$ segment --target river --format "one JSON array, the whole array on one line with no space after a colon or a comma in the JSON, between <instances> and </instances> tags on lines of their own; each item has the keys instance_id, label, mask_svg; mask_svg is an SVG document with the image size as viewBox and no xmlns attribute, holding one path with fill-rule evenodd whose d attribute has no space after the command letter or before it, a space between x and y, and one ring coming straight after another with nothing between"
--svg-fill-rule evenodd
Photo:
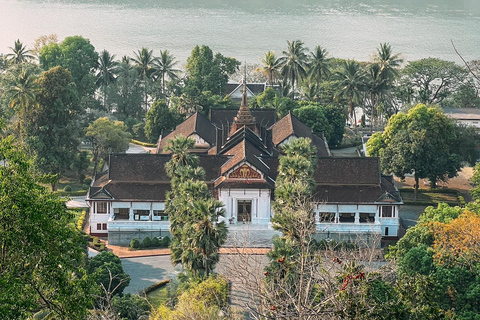
<instances>
[{"instance_id":1,"label":"river","mask_svg":"<svg viewBox=\"0 0 480 320\"><path fill-rule=\"evenodd\" d=\"M248 63L257 63L266 50L273 50L280 54L286 47L286 41L300 39L310 48L320 44L336 57L369 60L381 42L390 42L396 52L401 53L405 60L414 60L427 57L435 57L460 62L451 45L452 39L466 60L480 59L480 1L475 0L268 0L64 0L0 0L0 53L7 53L17 38L30 47L40 35L57 34L60 39L72 35L81 35L89 39L98 51L106 49L118 56L129 55L142 47L153 49L156 56L160 50L167 49L184 63L195 44L207 44L214 50Z\"/></svg>"}]
</instances>

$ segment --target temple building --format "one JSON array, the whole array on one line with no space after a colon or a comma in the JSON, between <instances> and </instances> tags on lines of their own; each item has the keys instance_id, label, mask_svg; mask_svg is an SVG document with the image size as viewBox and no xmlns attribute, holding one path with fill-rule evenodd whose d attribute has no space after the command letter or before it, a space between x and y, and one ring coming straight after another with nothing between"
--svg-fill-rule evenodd
<instances>
[{"instance_id":1,"label":"temple building","mask_svg":"<svg viewBox=\"0 0 480 320\"><path fill-rule=\"evenodd\" d=\"M169 222L165 212L166 195L170 188L170 182L164 168L171 156L163 151L169 140L178 135L195 138L196 143L192 152L196 153L206 173L206 182L213 195L225 205L227 224L232 227L247 224L252 228L258 227L268 229L273 215L271 204L273 200L279 157L282 145L293 139L304 137L310 138L317 150L318 164L315 174L316 188L314 194L317 232L320 238L335 238L343 240L362 235L392 238L398 237L399 221L398 211L402 201L392 177L381 175L378 158L333 158L323 134L313 132L291 113L278 120L274 109L249 109L246 102L247 94L244 86L240 109L211 109L209 118L197 112L170 132L161 132L156 154L111 154L107 170L97 174L90 187L87 198L90 209L90 230L92 235L108 236L110 244L128 244L131 239L164 235L168 234Z\"/></svg>"}]
</instances>

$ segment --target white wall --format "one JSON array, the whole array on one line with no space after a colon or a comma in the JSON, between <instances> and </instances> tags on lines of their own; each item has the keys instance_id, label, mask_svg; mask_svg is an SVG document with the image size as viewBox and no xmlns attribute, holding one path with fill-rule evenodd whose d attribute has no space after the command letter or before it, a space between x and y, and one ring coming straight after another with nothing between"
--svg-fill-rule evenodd
<instances>
[{"instance_id":1,"label":"white wall","mask_svg":"<svg viewBox=\"0 0 480 320\"><path fill-rule=\"evenodd\" d=\"M270 189L229 189L223 188L219 190L219 200L223 202L226 212L226 217L227 223L231 217L236 223L241 223L241 221L237 222L237 215L238 211L237 204L238 200L252 200L252 224L258 224L269 225L271 213L270 200Z\"/></svg>"}]
</instances>

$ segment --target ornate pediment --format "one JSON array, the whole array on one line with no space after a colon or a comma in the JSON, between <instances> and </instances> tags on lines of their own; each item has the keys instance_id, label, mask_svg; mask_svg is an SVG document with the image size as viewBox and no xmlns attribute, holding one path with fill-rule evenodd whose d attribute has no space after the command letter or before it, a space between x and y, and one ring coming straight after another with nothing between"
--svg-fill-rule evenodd
<instances>
[{"instance_id":1,"label":"ornate pediment","mask_svg":"<svg viewBox=\"0 0 480 320\"><path fill-rule=\"evenodd\" d=\"M228 174L228 178L237 179L260 179L262 178L261 174L254 169L250 166L248 164L244 163L239 167L235 169L230 173Z\"/></svg>"}]
</instances>

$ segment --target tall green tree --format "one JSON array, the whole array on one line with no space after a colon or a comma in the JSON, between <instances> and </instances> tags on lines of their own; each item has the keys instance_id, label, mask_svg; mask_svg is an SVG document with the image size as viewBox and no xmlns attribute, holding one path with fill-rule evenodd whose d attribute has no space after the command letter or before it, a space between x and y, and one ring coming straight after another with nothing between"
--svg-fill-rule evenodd
<instances>
[{"instance_id":1,"label":"tall green tree","mask_svg":"<svg viewBox=\"0 0 480 320\"><path fill-rule=\"evenodd\" d=\"M377 53L374 57L374 62L378 64L380 68L379 72L380 78L389 84L392 84L395 79L399 76L399 69L403 62L399 54L393 54L393 49L389 43L381 43L379 48L377 48Z\"/></svg>"},{"instance_id":2,"label":"tall green tree","mask_svg":"<svg viewBox=\"0 0 480 320\"><path fill-rule=\"evenodd\" d=\"M18 116L18 135L22 142L25 134L24 128L28 120L31 116L33 110L37 104L37 100L36 98L38 87L36 81L37 74L35 69L29 68L25 69L21 69L20 73L17 78L16 76L15 83L9 88L8 93L10 93L10 107L15 110L15 111Z\"/></svg>"},{"instance_id":3,"label":"tall green tree","mask_svg":"<svg viewBox=\"0 0 480 320\"><path fill-rule=\"evenodd\" d=\"M84 267L86 259L86 244L76 228L70 222L72 217L66 209L65 201L39 184L41 180L32 175L33 169L31 163L11 138L0 139L0 159L9 165L0 166L0 257L0 313L3 319L26 319L41 311L56 319L85 319L93 298L93 286L86 274Z\"/></svg>"},{"instance_id":4,"label":"tall green tree","mask_svg":"<svg viewBox=\"0 0 480 320\"><path fill-rule=\"evenodd\" d=\"M226 57L219 53L213 54L213 51L209 47L204 45L200 47L197 45L192 51L190 56L188 57L186 65L185 93L193 97L199 96L202 92L209 91L213 94L218 95L223 95L228 79L229 75L233 74L238 68L240 62L233 58Z\"/></svg>"},{"instance_id":5,"label":"tall green tree","mask_svg":"<svg viewBox=\"0 0 480 320\"><path fill-rule=\"evenodd\" d=\"M336 72L335 77L338 82L338 89L336 97L339 98L341 97L346 99L348 102L348 112L350 116L354 121L354 126L356 127L357 122L355 110L355 105L360 103L362 100L362 96L365 82L364 73L361 67L357 62L352 60L348 60L343 62L341 70Z\"/></svg>"},{"instance_id":6,"label":"tall green tree","mask_svg":"<svg viewBox=\"0 0 480 320\"><path fill-rule=\"evenodd\" d=\"M110 153L123 153L128 149L131 136L123 122L119 121L110 121L107 116L96 120L86 128L85 139L91 143L94 166L94 174L96 174L99 161L102 160L107 161Z\"/></svg>"},{"instance_id":7,"label":"tall green tree","mask_svg":"<svg viewBox=\"0 0 480 320\"><path fill-rule=\"evenodd\" d=\"M145 134L149 141L153 143L157 142L161 134L162 130L170 130L175 128L182 120L181 115L176 112L170 109L165 101L158 100L152 104L152 108L148 111L146 115L145 130Z\"/></svg>"},{"instance_id":8,"label":"tall green tree","mask_svg":"<svg viewBox=\"0 0 480 320\"><path fill-rule=\"evenodd\" d=\"M388 88L388 84L386 79L382 75L382 69L381 65L377 63L373 63L368 66L367 71L365 78L365 101L367 106L371 108L370 112L371 130L372 132L375 120L379 115L379 102L383 95L387 92Z\"/></svg>"},{"instance_id":9,"label":"tall green tree","mask_svg":"<svg viewBox=\"0 0 480 320\"><path fill-rule=\"evenodd\" d=\"M170 54L169 50L164 50L160 51L160 55L153 63L154 73L153 71L153 76L161 79L162 90L162 94L165 95L166 84L166 80L167 76L170 80L174 80L178 79L178 75L180 72L180 70L174 68L178 62L176 61L174 56Z\"/></svg>"},{"instance_id":10,"label":"tall green tree","mask_svg":"<svg viewBox=\"0 0 480 320\"><path fill-rule=\"evenodd\" d=\"M148 48L143 47L142 49L137 51L134 58L131 59L134 63L134 67L137 71L137 73L140 78L142 82L144 97L144 102L145 114L148 110L148 102L149 86L152 79L152 75L154 71L154 64L155 58L153 55L153 50L149 50Z\"/></svg>"},{"instance_id":11,"label":"tall green tree","mask_svg":"<svg viewBox=\"0 0 480 320\"><path fill-rule=\"evenodd\" d=\"M214 268L219 258L219 248L226 241L227 229L224 221L218 222L219 218L224 216L225 212L222 203L214 199L210 193L206 184L203 180L205 173L203 169L198 166L198 157L189 153L189 149L193 148L195 141L191 138L186 138L180 135L171 140L165 151L170 152L173 158L164 166L171 180L172 191L167 194L166 212L168 213L171 224L170 230L173 237L170 247L173 264L182 264L190 276L202 279L208 276Z\"/></svg>"},{"instance_id":12,"label":"tall green tree","mask_svg":"<svg viewBox=\"0 0 480 320\"><path fill-rule=\"evenodd\" d=\"M34 58L30 53L31 51L26 49L26 48L23 44L18 38L15 42L13 47L9 47L9 48L12 52L5 55L6 61L10 64L19 64L30 61Z\"/></svg>"},{"instance_id":13,"label":"tall green tree","mask_svg":"<svg viewBox=\"0 0 480 320\"><path fill-rule=\"evenodd\" d=\"M44 70L48 70L54 67L60 66L70 71L78 93L79 102L83 109L93 108L95 103L94 98L94 94L96 89L95 80L96 82L95 72L98 62L99 56L94 47L89 40L79 36L66 37L60 44L53 42L45 46L41 49L39 58L40 64Z\"/></svg>"},{"instance_id":14,"label":"tall green tree","mask_svg":"<svg viewBox=\"0 0 480 320\"><path fill-rule=\"evenodd\" d=\"M71 164L76 154L80 142L81 128L79 124L79 118L81 111L78 101L78 96L75 85L69 71L60 67L55 67L48 71L43 72L36 81L38 86L37 101L39 106L32 111L32 120L27 124L26 129L25 143L27 149L34 157L35 165L42 173L56 175L63 173ZM55 189L57 180L52 181L52 188Z\"/></svg>"},{"instance_id":15,"label":"tall green tree","mask_svg":"<svg viewBox=\"0 0 480 320\"><path fill-rule=\"evenodd\" d=\"M110 112L110 108L107 104L108 101L107 96L107 90L109 85L115 82L119 63L115 59L115 55L111 55L107 50L103 50L100 54L98 63L98 67L96 75L96 84L97 88L100 88L103 96L103 108L108 112Z\"/></svg>"},{"instance_id":16,"label":"tall green tree","mask_svg":"<svg viewBox=\"0 0 480 320\"><path fill-rule=\"evenodd\" d=\"M387 173L392 173L403 179L406 174L414 174L415 182L415 195L416 199L420 179L427 178L431 181L431 186L435 187L437 180L445 181L455 176L460 167L460 157L455 151L455 146L457 139L455 132L455 127L451 119L447 118L439 109L420 104L406 113L400 113L391 117L384 132L374 134L367 144L367 152L373 156L380 156L382 169Z\"/></svg>"},{"instance_id":17,"label":"tall green tree","mask_svg":"<svg viewBox=\"0 0 480 320\"><path fill-rule=\"evenodd\" d=\"M462 85L466 78L467 73L466 70L453 62L434 58L426 58L415 61L410 61L405 67L402 72L402 81L408 84L413 90L413 98L416 103L431 104L436 104L441 102L450 95L457 90L458 87Z\"/></svg>"},{"instance_id":18,"label":"tall green tree","mask_svg":"<svg viewBox=\"0 0 480 320\"><path fill-rule=\"evenodd\" d=\"M304 43L300 40L296 40L291 42L287 40L287 50L282 52L281 62L283 66L282 69L282 74L285 80L288 80L292 87L292 96L295 100L295 83L298 83L299 79L303 79L307 75L306 66L308 58L306 53L308 48L303 47Z\"/></svg>"},{"instance_id":19,"label":"tall green tree","mask_svg":"<svg viewBox=\"0 0 480 320\"><path fill-rule=\"evenodd\" d=\"M118 73L116 81L108 89L110 100L116 112L115 113L118 119L125 121L130 118L140 121L143 116L142 106L143 102L143 97L141 85L142 85L141 81L138 76L137 70L132 66L130 58L124 56L121 63L118 66L117 73Z\"/></svg>"},{"instance_id":20,"label":"tall green tree","mask_svg":"<svg viewBox=\"0 0 480 320\"><path fill-rule=\"evenodd\" d=\"M282 66L281 59L277 58L274 51L267 51L264 58L259 58L263 65L262 67L258 67L255 71L261 73L267 77L267 83L272 86L280 76L280 71Z\"/></svg>"},{"instance_id":21,"label":"tall green tree","mask_svg":"<svg viewBox=\"0 0 480 320\"><path fill-rule=\"evenodd\" d=\"M316 46L313 52L310 53L308 65L308 70L307 75L313 80L318 83L320 82L330 74L330 68L329 63L331 59L327 57L328 53L326 49L320 46Z\"/></svg>"}]
</instances>

